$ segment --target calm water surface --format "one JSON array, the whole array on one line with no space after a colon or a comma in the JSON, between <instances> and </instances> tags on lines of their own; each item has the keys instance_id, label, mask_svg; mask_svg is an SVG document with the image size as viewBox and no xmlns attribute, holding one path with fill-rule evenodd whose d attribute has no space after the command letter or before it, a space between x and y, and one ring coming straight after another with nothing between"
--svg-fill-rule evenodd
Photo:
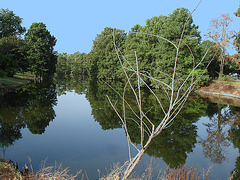
<instances>
[{"instance_id":1,"label":"calm water surface","mask_svg":"<svg viewBox=\"0 0 240 180\"><path fill-rule=\"evenodd\" d=\"M49 166L62 163L62 167L69 167L71 173L76 173L77 170L84 170L88 175L89 179L98 179L98 168L103 175L108 172L114 162L119 162L122 164L128 157L128 149L126 137L120 121L111 107L105 96L107 94L113 99L118 100L118 97L103 82L92 82L76 78L55 79L55 82L49 82L38 84L31 84L23 87L14 92L6 94L0 97L1 149L1 157L18 163L20 167L29 162L28 157L30 157L35 170L40 168L41 162L46 161L45 165ZM240 143L239 116L240 108L232 106L214 103L196 96L191 96L173 125L164 131L154 140L137 168L138 172L142 173L152 158L155 169L154 173L156 176L161 169L163 171L169 163L172 168L186 163L190 167L193 163L206 171L211 165L212 171L210 175L210 179L229 179L231 172L240 168L240 162L239 153ZM157 121L161 116L155 106L151 94L143 92L144 94L143 102L152 107L152 112L151 118ZM129 131L134 143L139 144L139 130L131 121L129 124ZM117 83L112 83L117 90L121 90L121 85Z\"/></svg>"}]
</instances>

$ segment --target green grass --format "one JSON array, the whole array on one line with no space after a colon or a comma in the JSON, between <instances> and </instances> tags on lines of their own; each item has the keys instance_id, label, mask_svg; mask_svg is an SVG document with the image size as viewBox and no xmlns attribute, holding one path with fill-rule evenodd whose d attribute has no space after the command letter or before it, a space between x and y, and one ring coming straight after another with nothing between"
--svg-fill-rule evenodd
<instances>
[{"instance_id":1,"label":"green grass","mask_svg":"<svg viewBox=\"0 0 240 180\"><path fill-rule=\"evenodd\" d=\"M6 77L0 78L0 84L2 84L8 86L17 86L22 84L26 84L25 83L29 81L27 80L32 80L34 79L34 75L33 75L29 73L16 73L18 74L14 75L14 77Z\"/></svg>"},{"instance_id":2,"label":"green grass","mask_svg":"<svg viewBox=\"0 0 240 180\"><path fill-rule=\"evenodd\" d=\"M226 84L239 85L240 83L240 81L238 80L229 79L225 80L221 80L218 82Z\"/></svg>"},{"instance_id":3,"label":"green grass","mask_svg":"<svg viewBox=\"0 0 240 180\"><path fill-rule=\"evenodd\" d=\"M239 84L240 82L240 80L237 80L236 78L228 76L223 76L223 77L218 79L212 80L213 83L220 82L220 83L231 84Z\"/></svg>"},{"instance_id":4,"label":"green grass","mask_svg":"<svg viewBox=\"0 0 240 180\"><path fill-rule=\"evenodd\" d=\"M34 75L33 74L25 73L16 73L18 74L14 75L14 77L25 79L33 79L34 77Z\"/></svg>"},{"instance_id":5,"label":"green grass","mask_svg":"<svg viewBox=\"0 0 240 180\"><path fill-rule=\"evenodd\" d=\"M12 77L3 77L5 78L0 78L0 83L6 85L17 85L26 83L26 80L16 78Z\"/></svg>"}]
</instances>

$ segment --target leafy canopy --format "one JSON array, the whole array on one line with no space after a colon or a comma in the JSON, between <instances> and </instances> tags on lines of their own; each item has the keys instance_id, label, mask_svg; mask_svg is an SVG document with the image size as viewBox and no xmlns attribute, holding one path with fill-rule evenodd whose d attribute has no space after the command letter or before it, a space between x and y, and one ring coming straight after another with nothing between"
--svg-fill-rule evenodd
<instances>
[{"instance_id":1,"label":"leafy canopy","mask_svg":"<svg viewBox=\"0 0 240 180\"><path fill-rule=\"evenodd\" d=\"M45 24L41 22L37 24L35 21L28 30L25 36L25 40L30 44L30 47L28 51L28 58L30 66L30 71L31 71L38 77L43 77L44 74L53 73L55 72L56 56L55 52L54 51L54 45L55 47L57 41L55 37L51 35L49 31L47 29Z\"/></svg>"},{"instance_id":2,"label":"leafy canopy","mask_svg":"<svg viewBox=\"0 0 240 180\"><path fill-rule=\"evenodd\" d=\"M21 35L26 32L26 28L21 26L22 20L23 19L18 16L17 16L11 11L7 9L1 9L0 12L0 38L4 37L13 36Z\"/></svg>"}]
</instances>

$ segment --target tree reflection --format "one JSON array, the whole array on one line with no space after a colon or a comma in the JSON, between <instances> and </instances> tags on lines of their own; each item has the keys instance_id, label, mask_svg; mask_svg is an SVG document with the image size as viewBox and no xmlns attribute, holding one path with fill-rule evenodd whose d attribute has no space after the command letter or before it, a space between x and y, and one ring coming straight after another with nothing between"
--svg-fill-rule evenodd
<instances>
[{"instance_id":1,"label":"tree reflection","mask_svg":"<svg viewBox=\"0 0 240 180\"><path fill-rule=\"evenodd\" d=\"M96 122L100 124L103 130L122 128L122 123L113 109L106 97L107 94L112 101L119 114L123 114L122 107L122 98L105 83L103 81L91 80L78 76L80 77L67 77L55 78L56 85L51 81L32 84L27 85L21 88L14 93L10 93L0 97L0 142L1 148L5 150L9 146L13 145L15 141L22 138L21 129L27 127L32 134L43 134L46 128L55 117L53 106L57 104L57 95L63 95L68 91L74 90L76 94L85 94L92 108L92 114ZM220 104L212 103L193 94L188 100L181 111L176 118L173 124L160 133L151 143L146 153L150 156L163 159L172 168L185 164L188 154L192 152L197 142L197 126L194 124L203 116L209 116L210 122L205 124L207 131L207 138L202 140L203 152L205 156L215 163L222 163L226 158L224 149L232 142L236 148L240 148L240 130L239 126L240 108ZM136 145L140 145L141 132L136 119L132 112L139 113L138 109L131 90L125 88L125 97L132 109L126 108L126 117L129 134L132 140ZM142 89L142 98L143 110L154 123L158 124L164 115L159 113L159 108L158 103L151 92ZM124 83L117 81L110 81L107 83L118 92L124 92ZM156 90L156 94L160 99L164 106L167 106L168 101L162 96L161 91ZM236 177L239 177L240 158L237 158L233 172L237 172ZM146 137L149 132L145 132Z\"/></svg>"},{"instance_id":2,"label":"tree reflection","mask_svg":"<svg viewBox=\"0 0 240 180\"><path fill-rule=\"evenodd\" d=\"M86 93L87 87L89 82L87 77L79 75L80 76L56 76L54 79L56 85L56 89L57 95L62 96L60 95L65 95L67 91L71 91L74 90L75 92L76 93L80 95Z\"/></svg>"},{"instance_id":3,"label":"tree reflection","mask_svg":"<svg viewBox=\"0 0 240 180\"><path fill-rule=\"evenodd\" d=\"M177 167L186 163L187 154L193 151L194 146L197 142L196 137L197 139L197 126L193 123L196 123L199 119L199 118L205 114L206 101L202 100L196 96L194 97L190 97L186 103L181 111L176 118L174 122L169 128L165 129L152 141L147 152L148 155L160 158L160 157L164 160L166 164L169 164L171 168Z\"/></svg>"},{"instance_id":4,"label":"tree reflection","mask_svg":"<svg viewBox=\"0 0 240 180\"><path fill-rule=\"evenodd\" d=\"M50 82L44 81L46 82L34 83L24 87L24 92L28 92L29 97L25 103L25 106L23 112L21 113L21 117L18 118L23 120L26 124L28 129L34 134L41 134L45 132L45 128L49 125L49 122L53 120L56 116L54 111L53 106L57 104L57 98L55 89L55 85L50 81Z\"/></svg>"},{"instance_id":5,"label":"tree reflection","mask_svg":"<svg viewBox=\"0 0 240 180\"><path fill-rule=\"evenodd\" d=\"M113 129L122 127L122 124L120 120L115 112L112 108L109 102L106 97L106 95L107 95L113 99L115 99L116 102L120 102L115 104L119 107L120 103L121 105L121 98L113 91L102 81L98 81L92 80L94 81L89 81L88 88L86 95L86 97L88 100L91 106L92 110L92 114L94 117L95 121L97 121L101 126L103 130ZM115 87L121 88L122 84L122 83L115 81L111 81L111 85Z\"/></svg>"},{"instance_id":6,"label":"tree reflection","mask_svg":"<svg viewBox=\"0 0 240 180\"><path fill-rule=\"evenodd\" d=\"M217 104L217 111L214 116L210 118L211 123L207 123L203 124L207 127L207 135L208 135L206 139L201 141L201 143L203 147L203 152L205 156L205 157L210 158L211 161L215 163L221 164L222 162L226 160L226 158L224 154L224 147L227 147L231 144L228 140L228 134L226 130L226 125L228 125L229 121L230 115L226 106L219 104Z\"/></svg>"},{"instance_id":7,"label":"tree reflection","mask_svg":"<svg viewBox=\"0 0 240 180\"><path fill-rule=\"evenodd\" d=\"M146 153L150 156L161 158L173 168L185 163L188 153L192 152L197 142L197 126L193 124L198 121L200 117L206 114L207 101L194 96L189 98L181 112L178 115L173 124L153 140ZM120 128L122 127L122 123L106 98L106 94L113 100L115 108L117 109L119 114L122 114L122 101L121 97L102 81L89 84L86 96L90 103L92 108L92 113L96 121L101 125L103 130L109 129ZM133 142L140 145L141 132L137 123L138 120L134 117L133 111L137 114L139 110L134 99L134 95L130 89L125 89L125 98L131 108L126 108L126 116L128 132ZM159 114L159 106L152 94L147 90L142 90L142 97L143 111L147 112L148 116L154 123L158 124L164 114ZM108 82L110 86L114 88L118 92L123 92L123 83L114 81L115 82ZM155 92L164 104L168 103L166 97L162 96L160 91Z\"/></svg>"},{"instance_id":8,"label":"tree reflection","mask_svg":"<svg viewBox=\"0 0 240 180\"><path fill-rule=\"evenodd\" d=\"M233 123L238 116L237 116L236 112L233 112L233 107L228 107L227 105L217 104L212 104L211 107L215 106L215 108L210 108L215 110L215 112L212 112L210 118L210 123L205 123L204 125L208 128L206 129L207 133L207 138L201 141L201 143L203 147L203 152L205 156L205 157L210 158L211 161L215 163L221 164L222 162L226 160L225 152L224 152L226 147L230 146L230 141L228 141L232 138L229 136L229 129L233 129L232 128Z\"/></svg>"},{"instance_id":9,"label":"tree reflection","mask_svg":"<svg viewBox=\"0 0 240 180\"><path fill-rule=\"evenodd\" d=\"M232 124L230 129L229 132L230 139L234 146L234 147L239 149L240 152L240 107L237 108L237 107L230 106L231 113L232 117ZM232 172L233 178L235 180L239 179L240 175L240 155L236 160L235 164L235 168Z\"/></svg>"},{"instance_id":10,"label":"tree reflection","mask_svg":"<svg viewBox=\"0 0 240 180\"><path fill-rule=\"evenodd\" d=\"M55 85L53 85L52 81L43 81L45 82L32 83L24 86L18 89L14 92L5 94L4 96L0 96L1 105L0 106L0 143L3 150L3 159L6 148L14 144L15 141L22 138L21 129L26 127L34 134L40 134L44 133L46 128L49 124L56 116L54 111L53 106L57 104L57 100L56 96Z\"/></svg>"},{"instance_id":11,"label":"tree reflection","mask_svg":"<svg viewBox=\"0 0 240 180\"><path fill-rule=\"evenodd\" d=\"M22 126L20 125L10 126L7 124L1 124L0 131L0 141L1 147L3 150L2 159L5 159L5 152L7 148L11 145L13 145L13 143L17 140L21 139L22 137L22 133L21 135L20 129Z\"/></svg>"}]
</instances>

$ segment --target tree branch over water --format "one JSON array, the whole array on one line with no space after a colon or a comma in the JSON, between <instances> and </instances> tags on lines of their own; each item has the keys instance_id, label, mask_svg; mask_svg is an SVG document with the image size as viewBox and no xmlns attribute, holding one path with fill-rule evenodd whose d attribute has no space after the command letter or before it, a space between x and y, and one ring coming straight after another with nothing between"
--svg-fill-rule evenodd
<instances>
[{"instance_id":1,"label":"tree branch over water","mask_svg":"<svg viewBox=\"0 0 240 180\"><path fill-rule=\"evenodd\" d=\"M189 22L191 20L192 14L196 9L194 11L188 14L186 19L177 46L172 41L160 36L152 34L137 32L132 32L135 34L141 34L141 35L159 38L161 41L165 41L175 48L176 52L172 69L172 74L167 74L165 75L171 79L171 83L167 83L160 79L151 76L151 73L140 69L138 55L137 57L138 52L134 51L135 62L135 66L134 68L128 60L129 54L124 55L116 43L115 34L114 30L112 34L113 38L113 42L117 57L121 65L124 76L125 74L126 82L123 93L118 92L108 84L122 99L122 114L116 109L113 101L107 96L110 103L116 113L121 120L126 133L129 147L129 161L125 164L121 174L123 174L122 179L127 179L140 160L141 158L148 148L152 140L163 131L163 130L171 125L176 117L183 107L189 95L204 73L214 57L209 62L205 63L204 59L207 55L210 48L208 48L202 58L197 63L195 60L191 49L184 40L185 32ZM153 122L148 116L151 110L144 112L142 101L142 88L147 88L154 96L159 104L159 111L163 111L164 117L158 122ZM192 61L193 67L187 76L179 79L177 76L178 66L182 65L180 60L184 57L179 55L182 50L182 44L186 44L192 57ZM133 143L129 134L128 125L129 120L127 117L127 108L131 109L135 116L132 120L138 125L140 132L141 145L138 147ZM150 85L145 81L147 80L153 83L160 84L161 89L163 89L168 99L168 107L164 107L159 97L155 95L154 91ZM125 90L128 86L130 88L135 98L134 100L138 110L132 110L136 108L131 107L125 98ZM204 63L205 67L201 74L196 75L196 72ZM133 158L131 154L131 146L137 150L137 153Z\"/></svg>"}]
</instances>

